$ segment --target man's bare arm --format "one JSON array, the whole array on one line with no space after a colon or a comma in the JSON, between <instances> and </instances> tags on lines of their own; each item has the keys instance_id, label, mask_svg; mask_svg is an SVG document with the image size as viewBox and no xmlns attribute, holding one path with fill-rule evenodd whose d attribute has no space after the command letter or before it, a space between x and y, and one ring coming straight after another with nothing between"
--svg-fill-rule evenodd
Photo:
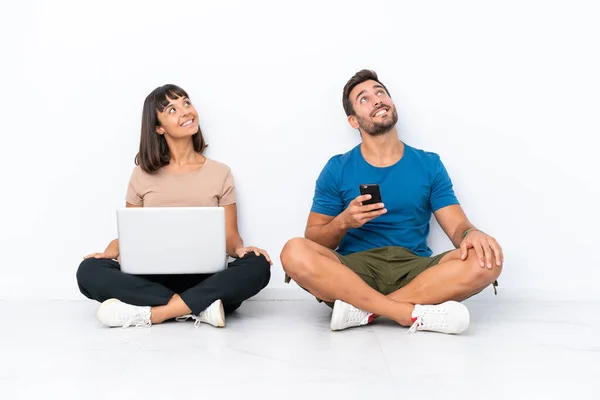
<instances>
[{"instance_id":1,"label":"man's bare arm","mask_svg":"<svg viewBox=\"0 0 600 400\"><path fill-rule=\"evenodd\" d=\"M475 227L470 222L460 205L449 205L451 206L444 207L436 211L434 215L440 226L456 248L460 247L463 238L462 235L466 230Z\"/></svg>"},{"instance_id":2,"label":"man's bare arm","mask_svg":"<svg viewBox=\"0 0 600 400\"><path fill-rule=\"evenodd\" d=\"M337 248L342 239L347 232L348 228L344 226L340 216L334 217L322 214L311 212L309 215L305 232L305 237L308 239L328 248L333 249Z\"/></svg>"},{"instance_id":3,"label":"man's bare arm","mask_svg":"<svg viewBox=\"0 0 600 400\"><path fill-rule=\"evenodd\" d=\"M312 212L309 215L305 232L305 237L323 246L333 249L337 248L342 239L349 229L359 227L379 216L387 212L383 203L372 204L363 206L362 202L370 199L371 195L360 195L350 203L350 204L342 213L335 217Z\"/></svg>"},{"instance_id":4,"label":"man's bare arm","mask_svg":"<svg viewBox=\"0 0 600 400\"><path fill-rule=\"evenodd\" d=\"M461 249L461 259L467 259L468 249L474 249L477 255L481 267L486 266L491 269L495 263L499 268L504 262L504 257L502 249L496 239L477 229L471 224L460 205L451 205L435 211L434 215L442 228L456 247Z\"/></svg>"}]
</instances>

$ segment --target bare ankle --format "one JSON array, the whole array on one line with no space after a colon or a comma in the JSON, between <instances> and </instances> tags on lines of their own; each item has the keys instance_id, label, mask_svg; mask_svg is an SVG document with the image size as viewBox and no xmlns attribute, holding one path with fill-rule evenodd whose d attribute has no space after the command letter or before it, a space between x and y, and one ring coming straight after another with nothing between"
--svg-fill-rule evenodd
<instances>
[{"instance_id":1,"label":"bare ankle","mask_svg":"<svg viewBox=\"0 0 600 400\"><path fill-rule=\"evenodd\" d=\"M393 318L396 322L402 326L411 326L413 322L412 320L412 316L414 309L415 305L408 303L398 303L401 305L398 308L396 316Z\"/></svg>"},{"instance_id":2,"label":"bare ankle","mask_svg":"<svg viewBox=\"0 0 600 400\"><path fill-rule=\"evenodd\" d=\"M181 296L180 298L179 294L174 294L169 301L167 305L171 304L175 302L181 301Z\"/></svg>"},{"instance_id":3,"label":"bare ankle","mask_svg":"<svg viewBox=\"0 0 600 400\"><path fill-rule=\"evenodd\" d=\"M165 307L163 306L158 306L156 307L151 307L151 312L150 319L152 324L159 324L163 322L164 322L164 317L163 319L162 314L159 309Z\"/></svg>"},{"instance_id":4,"label":"bare ankle","mask_svg":"<svg viewBox=\"0 0 600 400\"><path fill-rule=\"evenodd\" d=\"M189 314L192 312L183 301L179 295L175 294L169 301L166 305L151 307L151 322L154 324L158 324L177 317Z\"/></svg>"}]
</instances>

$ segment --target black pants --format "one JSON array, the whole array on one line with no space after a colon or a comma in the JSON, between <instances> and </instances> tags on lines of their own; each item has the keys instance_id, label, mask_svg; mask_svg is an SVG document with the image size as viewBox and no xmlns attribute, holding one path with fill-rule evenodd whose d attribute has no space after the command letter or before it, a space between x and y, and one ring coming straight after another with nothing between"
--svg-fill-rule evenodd
<instances>
[{"instance_id":1,"label":"black pants","mask_svg":"<svg viewBox=\"0 0 600 400\"><path fill-rule=\"evenodd\" d=\"M114 260L89 258L83 261L80 265L76 274L80 291L87 297L102 302L111 298L116 298L125 303L140 306L155 306L166 305L174 294L179 294L182 299L191 310L193 314L197 314L204 310L216 300L221 299L226 313L231 312L238 308L243 301L255 295L267 285L270 279L270 265L263 255L259 256L251 253L230 263L227 269L214 274L142 275L132 275L121 272L119 263Z\"/></svg>"}]
</instances>

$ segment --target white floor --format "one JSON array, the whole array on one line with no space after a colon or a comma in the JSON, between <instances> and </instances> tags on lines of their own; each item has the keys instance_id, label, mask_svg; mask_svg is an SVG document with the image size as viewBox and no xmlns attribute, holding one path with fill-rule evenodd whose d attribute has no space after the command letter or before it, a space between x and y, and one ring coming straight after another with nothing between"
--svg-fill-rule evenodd
<instances>
[{"instance_id":1,"label":"white floor","mask_svg":"<svg viewBox=\"0 0 600 400\"><path fill-rule=\"evenodd\" d=\"M421 332L406 336L406 329L383 319L370 326L338 332L329 331L330 309L311 300L293 301L250 301L227 320L227 328L217 329L205 324L196 329L192 323L168 323L147 328L102 328L95 319L96 304L90 301L54 301L41 304L0 300L0 313L3 323L0 332L0 399L166 399L170 398L273 399L378 399L600 399L600 302L555 302L507 301L499 298L472 299L466 302L471 312L471 326L465 334L458 336Z\"/></svg>"}]
</instances>

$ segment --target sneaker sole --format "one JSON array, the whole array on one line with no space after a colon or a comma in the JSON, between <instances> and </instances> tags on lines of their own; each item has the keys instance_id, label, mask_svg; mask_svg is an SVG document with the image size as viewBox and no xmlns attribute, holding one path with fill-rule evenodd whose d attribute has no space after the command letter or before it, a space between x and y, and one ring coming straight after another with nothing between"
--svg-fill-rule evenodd
<instances>
[{"instance_id":1,"label":"sneaker sole","mask_svg":"<svg viewBox=\"0 0 600 400\"><path fill-rule=\"evenodd\" d=\"M467 307L462 304L461 303L462 309L462 311L459 311L462 315L460 319L461 322L457 328L454 334L460 334L467 330L469 328L470 324L470 313Z\"/></svg>"},{"instance_id":2,"label":"sneaker sole","mask_svg":"<svg viewBox=\"0 0 600 400\"><path fill-rule=\"evenodd\" d=\"M224 312L224 307L222 301L219 300L219 312L217 320L217 327L221 328L224 327L225 327Z\"/></svg>"},{"instance_id":3,"label":"sneaker sole","mask_svg":"<svg viewBox=\"0 0 600 400\"><path fill-rule=\"evenodd\" d=\"M340 317L341 319L340 314L338 311L336 314L336 308L339 309L339 304L341 304L341 300L335 300L334 305L330 323L330 329L333 331L337 331L345 329L346 328L340 328L341 324Z\"/></svg>"}]
</instances>

